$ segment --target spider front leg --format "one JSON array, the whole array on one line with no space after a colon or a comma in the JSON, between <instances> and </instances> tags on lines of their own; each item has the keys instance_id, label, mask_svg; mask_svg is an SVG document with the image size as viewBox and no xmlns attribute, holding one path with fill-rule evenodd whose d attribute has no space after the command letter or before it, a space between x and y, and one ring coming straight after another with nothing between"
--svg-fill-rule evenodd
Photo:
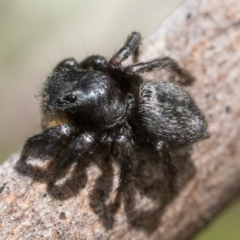
<instances>
[{"instance_id":1,"label":"spider front leg","mask_svg":"<svg viewBox=\"0 0 240 240\"><path fill-rule=\"evenodd\" d=\"M138 48L138 47L140 44L141 39L141 35L139 33L135 32L133 32L128 38L124 46L113 55L109 62L109 67L112 68L118 68L124 60L128 58L130 55L135 53Z\"/></svg>"},{"instance_id":2,"label":"spider front leg","mask_svg":"<svg viewBox=\"0 0 240 240\"><path fill-rule=\"evenodd\" d=\"M54 127L45 129L42 133L35 135L27 140L27 141L24 146L21 154L24 159L27 159L30 154L31 150L39 146L46 145L53 142L54 141L59 139L62 141L71 137L74 133L75 129L69 125L65 124Z\"/></svg>"},{"instance_id":3,"label":"spider front leg","mask_svg":"<svg viewBox=\"0 0 240 240\"><path fill-rule=\"evenodd\" d=\"M84 69L91 69L99 71L106 72L107 70L107 60L103 57L98 55L94 55L89 57L88 57L81 62L79 64L79 68Z\"/></svg>"},{"instance_id":4,"label":"spider front leg","mask_svg":"<svg viewBox=\"0 0 240 240\"><path fill-rule=\"evenodd\" d=\"M124 191L125 189L132 180L133 176L134 164L133 162L135 153L130 140L127 136L123 135L118 135L114 140L114 142L117 152L120 157L121 161L119 185L117 190L119 193Z\"/></svg>"},{"instance_id":5,"label":"spider front leg","mask_svg":"<svg viewBox=\"0 0 240 240\"><path fill-rule=\"evenodd\" d=\"M142 62L126 67L125 70L127 72L130 74L135 73L142 73L157 70L164 69L172 71L178 74L180 78L186 80L181 82L183 84L187 84L191 83L195 80L191 73L187 71L187 70L180 67L177 63L177 62L172 59L168 57L164 57L162 58L158 58L151 61L146 62Z\"/></svg>"},{"instance_id":6,"label":"spider front leg","mask_svg":"<svg viewBox=\"0 0 240 240\"><path fill-rule=\"evenodd\" d=\"M66 59L65 59L58 64L54 69L54 71L59 70L69 69L70 70L74 70L78 69L78 65L77 61L73 58L68 58Z\"/></svg>"},{"instance_id":7,"label":"spider front leg","mask_svg":"<svg viewBox=\"0 0 240 240\"><path fill-rule=\"evenodd\" d=\"M78 160L84 161L84 157L86 153L88 153L91 147L92 147L95 140L95 138L93 134L91 133L83 133L75 139L69 146L65 153L63 155L58 161L59 161L55 170L54 173L60 168L65 168L71 163L75 161L80 161Z\"/></svg>"},{"instance_id":8,"label":"spider front leg","mask_svg":"<svg viewBox=\"0 0 240 240\"><path fill-rule=\"evenodd\" d=\"M98 55L94 55L89 57L88 57L81 62L79 63L73 58L69 58L65 59L58 64L54 69L54 71L58 70L67 69L71 70L84 69L91 69L99 71L106 72L107 66L107 60L103 57Z\"/></svg>"}]
</instances>

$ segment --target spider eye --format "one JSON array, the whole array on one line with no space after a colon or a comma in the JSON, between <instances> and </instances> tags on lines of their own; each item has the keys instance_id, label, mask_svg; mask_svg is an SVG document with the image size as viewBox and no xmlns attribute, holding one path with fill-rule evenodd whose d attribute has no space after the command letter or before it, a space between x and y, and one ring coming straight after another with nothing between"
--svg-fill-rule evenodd
<instances>
[{"instance_id":1,"label":"spider eye","mask_svg":"<svg viewBox=\"0 0 240 240\"><path fill-rule=\"evenodd\" d=\"M65 95L64 100L70 103L72 103L76 102L77 98L75 95L71 94L70 94L66 96Z\"/></svg>"}]
</instances>

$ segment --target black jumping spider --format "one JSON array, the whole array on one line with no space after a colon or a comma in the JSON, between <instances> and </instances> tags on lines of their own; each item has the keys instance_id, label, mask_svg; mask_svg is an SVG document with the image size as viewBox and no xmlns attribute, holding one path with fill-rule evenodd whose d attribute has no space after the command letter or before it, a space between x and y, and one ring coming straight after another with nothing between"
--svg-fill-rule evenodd
<instances>
[{"instance_id":1,"label":"black jumping spider","mask_svg":"<svg viewBox=\"0 0 240 240\"><path fill-rule=\"evenodd\" d=\"M151 61L139 63L125 67L121 63L131 55L136 53L141 40L140 33L133 32L128 38L124 46L108 61L102 56L90 56L78 64L74 58L66 59L59 63L45 82L41 95L42 102L41 106L43 115L42 120L42 132L28 139L21 154L26 156L32 148L45 144L46 146L55 141L59 140L68 142L69 146L59 160L59 167L63 167L72 160L84 161L87 154L104 145L109 146L112 155L121 159L120 176L118 191L122 192L131 181L134 169L134 153L136 148L146 149L159 152L166 166L167 171L171 175L176 174L176 169L172 161L168 146L187 145L207 137L207 124L201 112L191 97L178 85L174 83L149 80L144 81L140 74L150 71L161 69L171 70L187 81L192 81L193 77L185 70L179 67L177 63L168 57L158 58Z\"/></svg>"}]
</instances>

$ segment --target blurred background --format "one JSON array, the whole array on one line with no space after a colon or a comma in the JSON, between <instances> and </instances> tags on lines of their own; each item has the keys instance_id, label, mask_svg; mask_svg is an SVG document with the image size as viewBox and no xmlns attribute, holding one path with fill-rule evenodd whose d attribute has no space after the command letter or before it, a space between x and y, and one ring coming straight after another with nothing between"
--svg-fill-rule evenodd
<instances>
[{"instance_id":1,"label":"blurred background","mask_svg":"<svg viewBox=\"0 0 240 240\"><path fill-rule=\"evenodd\" d=\"M67 57L74 57L79 61L89 55L98 54L108 57L119 47L121 47L127 36L134 30L141 32L142 36L146 37L156 30L163 18L181 4L182 0L117 0L113 1L103 0L93 1L95 0L41 1L22 0L18 1L6 1L0 0L0 26L1 30L0 43L0 162L4 161L14 152L18 151L22 146L27 138L40 131L39 124L40 120L39 103L35 97L41 88L42 84L55 65L60 60ZM194 240L227 240L240 240L240 200L238 199L205 228Z\"/></svg>"}]
</instances>

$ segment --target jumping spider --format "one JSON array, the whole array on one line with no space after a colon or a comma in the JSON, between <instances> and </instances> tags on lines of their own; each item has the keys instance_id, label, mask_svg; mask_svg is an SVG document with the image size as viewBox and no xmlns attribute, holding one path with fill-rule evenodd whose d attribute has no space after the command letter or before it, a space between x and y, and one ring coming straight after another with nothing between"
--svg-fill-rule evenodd
<instances>
[{"instance_id":1,"label":"jumping spider","mask_svg":"<svg viewBox=\"0 0 240 240\"><path fill-rule=\"evenodd\" d=\"M187 145L207 137L207 124L200 110L188 93L175 83L150 80L143 81L142 73L160 69L166 69L171 70L187 81L192 81L193 77L185 70L179 67L175 61L168 57L159 58L146 62L142 62L125 67L122 66L122 62L137 51L142 38L139 33L133 32L128 38L124 46L114 54L108 62L104 57L96 55L87 58L78 64L74 58L65 59L57 65L45 83L41 94L42 124L42 132L28 139L23 149L22 155L27 155L32 148L49 144L58 140L65 141L69 144L64 154L58 159L59 167L63 167L71 161L85 161L86 155L104 145L108 145L112 156L121 158L120 177L118 192L122 192L131 181L134 169L135 148L147 149L151 151L159 152L170 175L175 175L177 171L172 161L169 146Z\"/></svg>"}]
</instances>

